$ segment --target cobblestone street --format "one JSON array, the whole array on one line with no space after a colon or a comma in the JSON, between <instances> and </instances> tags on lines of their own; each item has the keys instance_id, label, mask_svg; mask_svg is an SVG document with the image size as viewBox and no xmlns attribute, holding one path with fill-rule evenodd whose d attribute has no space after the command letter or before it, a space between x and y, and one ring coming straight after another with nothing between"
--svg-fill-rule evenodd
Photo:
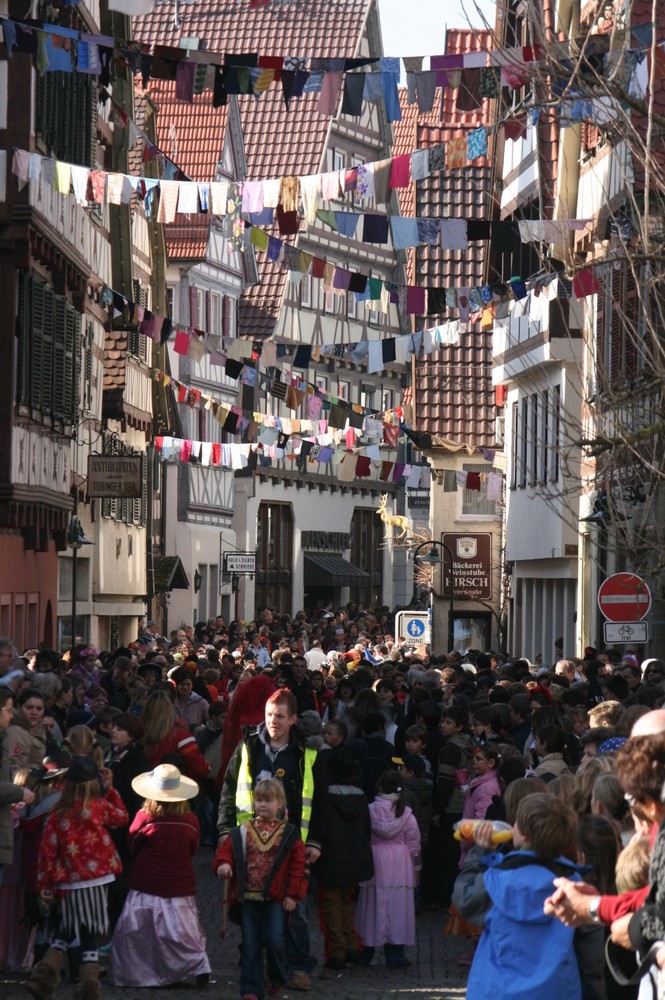
<instances>
[{"instance_id":1,"label":"cobblestone street","mask_svg":"<svg viewBox=\"0 0 665 1000\"><path fill-rule=\"evenodd\" d=\"M467 941L442 935L445 914L424 912L417 918L418 944L406 951L412 964L406 969L388 969L384 966L349 969L340 974L322 968L323 943L316 916L316 907L311 900L310 917L313 951L319 962L312 976L313 986L310 996L324 995L339 1000L387 1000L394 997L403 1000L452 1000L464 997L466 972L457 962L458 956L469 950ZM102 997L111 1000L154 1000L158 997L178 996L193 997L202 992L209 997L237 998L238 994L237 950L240 938L238 929L231 923L224 941L220 936L221 910L219 898L219 881L213 878L210 867L211 849L203 848L196 860L199 910L206 935L214 983L204 991L197 991L194 985L180 985L166 989L116 989L103 980ZM0 974L0 994L3 1000L26 1000L29 996L25 988L26 974ZM65 977L55 995L57 1000L72 994ZM304 997L309 994L288 991L291 998Z\"/></svg>"}]
</instances>

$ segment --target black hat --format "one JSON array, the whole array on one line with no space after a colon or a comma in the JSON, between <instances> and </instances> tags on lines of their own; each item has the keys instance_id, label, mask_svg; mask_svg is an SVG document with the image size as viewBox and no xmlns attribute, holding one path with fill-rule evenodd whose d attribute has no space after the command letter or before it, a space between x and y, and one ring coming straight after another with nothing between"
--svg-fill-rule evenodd
<instances>
[{"instance_id":1,"label":"black hat","mask_svg":"<svg viewBox=\"0 0 665 1000\"><path fill-rule=\"evenodd\" d=\"M43 771L42 780L48 780L56 778L66 774L74 759L71 755L63 751L58 750L52 754L44 757L42 764Z\"/></svg>"},{"instance_id":2,"label":"black hat","mask_svg":"<svg viewBox=\"0 0 665 1000\"><path fill-rule=\"evenodd\" d=\"M75 756L67 771L66 780L75 783L81 783L91 781L99 778L99 771L97 766L92 758L88 756Z\"/></svg>"},{"instance_id":3,"label":"black hat","mask_svg":"<svg viewBox=\"0 0 665 1000\"><path fill-rule=\"evenodd\" d=\"M96 724L96 717L90 709L85 707L75 710L68 719L68 728L78 725L83 725L89 728L95 728Z\"/></svg>"},{"instance_id":4,"label":"black hat","mask_svg":"<svg viewBox=\"0 0 665 1000\"><path fill-rule=\"evenodd\" d=\"M349 748L342 746L334 748L328 752L326 752L325 759L327 763L327 769L330 782L334 784L353 784L356 779L356 764L353 754Z\"/></svg>"},{"instance_id":5,"label":"black hat","mask_svg":"<svg viewBox=\"0 0 665 1000\"><path fill-rule=\"evenodd\" d=\"M403 766L413 772L414 776L419 777L423 777L426 772L426 767L424 759L416 754L407 753L400 757L393 757L391 761L399 766Z\"/></svg>"}]
</instances>

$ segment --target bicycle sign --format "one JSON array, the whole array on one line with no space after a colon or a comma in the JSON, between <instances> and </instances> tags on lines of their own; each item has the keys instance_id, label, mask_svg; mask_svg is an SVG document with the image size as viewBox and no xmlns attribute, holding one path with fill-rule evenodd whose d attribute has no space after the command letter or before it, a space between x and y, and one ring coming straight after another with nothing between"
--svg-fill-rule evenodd
<instances>
[{"instance_id":1,"label":"bicycle sign","mask_svg":"<svg viewBox=\"0 0 665 1000\"><path fill-rule=\"evenodd\" d=\"M637 643L641 644L648 641L648 624L643 621L638 622L604 622L604 640L606 644Z\"/></svg>"}]
</instances>

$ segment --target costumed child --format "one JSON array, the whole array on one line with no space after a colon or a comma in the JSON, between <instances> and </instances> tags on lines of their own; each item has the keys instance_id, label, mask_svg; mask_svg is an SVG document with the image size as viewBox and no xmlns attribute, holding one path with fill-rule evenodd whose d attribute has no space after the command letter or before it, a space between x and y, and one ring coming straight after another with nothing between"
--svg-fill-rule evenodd
<instances>
[{"instance_id":1,"label":"costumed child","mask_svg":"<svg viewBox=\"0 0 665 1000\"><path fill-rule=\"evenodd\" d=\"M541 1000L581 1000L582 996L604 996L604 956L602 939L587 938L582 927L577 932L544 912L545 901L551 895L553 879L561 875L579 882L579 870L570 859L576 856L576 815L563 802L548 794L530 794L518 804L512 837L515 850L506 854L499 851L481 856L480 847L476 848L456 881L453 897L456 907L465 919L483 928L467 982L467 996L472 1000L522 1000L536 996ZM484 844L482 831L476 831L476 843Z\"/></svg>"},{"instance_id":2,"label":"costumed child","mask_svg":"<svg viewBox=\"0 0 665 1000\"><path fill-rule=\"evenodd\" d=\"M101 771L90 757L74 757L65 775L60 799L46 821L40 846L37 883L45 905L49 905L57 894L58 903L53 940L43 959L34 966L27 988L36 1000L50 1000L59 980L66 958L68 943L77 937L81 950L80 980L74 989L74 1000L98 1000L100 993L98 955L98 936L108 932L107 889L121 868L121 863L108 830L127 824L127 812L117 792L113 789L111 772L103 767Z\"/></svg>"},{"instance_id":3,"label":"costumed child","mask_svg":"<svg viewBox=\"0 0 665 1000\"><path fill-rule=\"evenodd\" d=\"M320 922L324 935L326 960L325 967L337 970L361 962L361 953L353 919L353 901L358 884L371 878L374 872L373 856L371 845L371 822L367 799L361 787L353 753L348 747L340 745L317 758L316 768L322 772L322 780L328 785L319 815L320 830L312 830L312 834L321 845L321 855L314 866L313 873L318 880L319 888L318 902ZM318 788L319 779L317 770L316 783Z\"/></svg>"},{"instance_id":4,"label":"costumed child","mask_svg":"<svg viewBox=\"0 0 665 1000\"><path fill-rule=\"evenodd\" d=\"M272 993L287 983L289 978L285 957L285 935L286 915L294 911L299 900L304 898L307 889L305 847L296 828L285 820L286 800L283 785L278 779L261 779L256 785L253 796L255 817L232 829L229 836L217 850L212 867L220 878L232 879L228 900L238 906L242 938L240 989L242 1000L257 1000L265 994L262 952L264 945L267 953L268 990Z\"/></svg>"},{"instance_id":5,"label":"costumed child","mask_svg":"<svg viewBox=\"0 0 665 1000\"><path fill-rule=\"evenodd\" d=\"M360 884L357 914L357 929L365 945L364 960L369 964L373 957L375 947L383 945L386 965L390 967L403 967L410 964L404 954L404 947L416 942L414 891L421 865L421 842L417 821L411 809L406 805L401 776L395 771L386 771L378 781L376 797L369 807L371 817L372 835L371 839L375 873L372 880Z\"/></svg>"},{"instance_id":6,"label":"costumed child","mask_svg":"<svg viewBox=\"0 0 665 1000\"><path fill-rule=\"evenodd\" d=\"M128 851L131 863L128 878L129 892L113 935L109 978L116 987L166 986L194 976L198 987L208 985L210 966L206 952L206 938L200 924L196 904L196 882L192 859L200 844L199 822L187 803L198 794L198 783L184 776L173 764L160 764L152 771L139 775L132 780L132 789L145 800L130 826L128 836Z\"/></svg>"}]
</instances>

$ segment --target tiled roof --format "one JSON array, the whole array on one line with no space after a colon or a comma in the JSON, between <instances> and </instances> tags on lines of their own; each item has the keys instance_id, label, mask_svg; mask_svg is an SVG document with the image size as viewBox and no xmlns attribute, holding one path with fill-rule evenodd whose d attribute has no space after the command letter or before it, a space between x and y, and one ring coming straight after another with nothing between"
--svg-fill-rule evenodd
<instances>
[{"instance_id":1,"label":"tiled roof","mask_svg":"<svg viewBox=\"0 0 665 1000\"><path fill-rule=\"evenodd\" d=\"M416 363L414 393L414 425L416 430L477 446L489 446L494 442L495 410L491 377L492 365L491 331L480 331L475 325L470 332L461 334L459 344L444 347ZM443 171L413 185L399 201L404 214L440 217L489 218L491 166L484 158L460 170ZM400 92L403 120L395 129L394 155L447 142L462 132L489 124L489 102L485 101L479 109L467 110L457 108L461 89L436 90L432 111L418 114L415 105L407 105L406 89ZM410 250L409 280L419 285L453 288L482 284L485 279L485 244L476 241L465 251L444 251L437 247L423 246ZM491 45L490 33L450 28L447 33L447 55L486 49ZM427 318L428 324L456 317L456 312L446 316Z\"/></svg>"},{"instance_id":2,"label":"tiled roof","mask_svg":"<svg viewBox=\"0 0 665 1000\"><path fill-rule=\"evenodd\" d=\"M198 181L212 180L215 175L215 169L222 155L227 120L226 107L214 108L211 103L210 92L194 95L192 104L175 99L175 81L151 80L149 86L150 95L158 110L157 121L158 145L165 154L174 160L190 179Z\"/></svg>"},{"instance_id":3,"label":"tiled roof","mask_svg":"<svg viewBox=\"0 0 665 1000\"><path fill-rule=\"evenodd\" d=\"M209 94L195 95L192 104L176 100L174 81L152 80L150 84L150 95L157 109L157 143L161 150L177 164L191 180L202 181L214 179L217 165L222 156L227 120L226 108L213 108ZM209 221L204 217L177 214L175 223L164 226L168 258L173 261L200 260L205 258L208 241Z\"/></svg>"},{"instance_id":4,"label":"tiled roof","mask_svg":"<svg viewBox=\"0 0 665 1000\"><path fill-rule=\"evenodd\" d=\"M167 252L169 261L200 261L205 259L207 249L209 233L209 222L205 220L201 222L193 221L199 217L183 215L177 212L175 222L164 226Z\"/></svg>"},{"instance_id":5,"label":"tiled roof","mask_svg":"<svg viewBox=\"0 0 665 1000\"><path fill-rule=\"evenodd\" d=\"M125 420L132 426L145 431L150 429L152 422L152 415L148 412L139 410L128 404L125 397L126 371L128 363L128 335L126 330L106 330L105 334L103 368L103 418Z\"/></svg>"},{"instance_id":6,"label":"tiled roof","mask_svg":"<svg viewBox=\"0 0 665 1000\"><path fill-rule=\"evenodd\" d=\"M418 148L418 123L421 116L418 111L417 103L407 104L407 88L400 88L399 94L402 117L401 121L393 123L393 139L392 156L405 155ZM407 188L398 188L397 192L401 214L405 216L416 216L416 184L412 182ZM415 255L414 251L407 251L407 283L414 284Z\"/></svg>"},{"instance_id":7,"label":"tiled roof","mask_svg":"<svg viewBox=\"0 0 665 1000\"><path fill-rule=\"evenodd\" d=\"M105 334L104 349L104 391L119 389L124 389L126 360L128 347L128 336L126 331L107 330Z\"/></svg>"},{"instance_id":8,"label":"tiled roof","mask_svg":"<svg viewBox=\"0 0 665 1000\"><path fill-rule=\"evenodd\" d=\"M318 55L327 58L353 57L361 35L368 4L367 0L310 0L296 4L270 3L256 10L232 0L197 0L196 4L179 4L180 25L175 28L172 5L157 5L150 15L132 19L135 39L153 44L174 45L184 38L199 38L202 47L212 52L246 53L257 52L268 55L298 55L306 58ZM317 111L318 95L311 94L292 100L287 109L279 84L274 84L258 99L242 95L238 97L249 180L319 172L330 119ZM240 302L238 334L259 339L271 335L281 306L286 272L259 253L257 259L260 284L246 290ZM182 104L185 113L194 117L191 105ZM203 97L210 102L209 90Z\"/></svg>"}]
</instances>

